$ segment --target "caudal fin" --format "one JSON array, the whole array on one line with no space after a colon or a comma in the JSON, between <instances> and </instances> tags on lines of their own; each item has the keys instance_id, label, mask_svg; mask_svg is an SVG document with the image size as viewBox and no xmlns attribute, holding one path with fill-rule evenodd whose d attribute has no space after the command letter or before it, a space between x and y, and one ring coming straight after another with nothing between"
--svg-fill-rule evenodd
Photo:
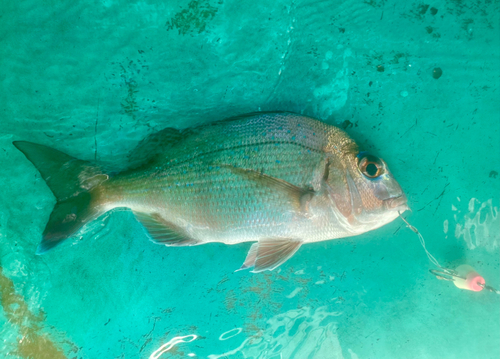
<instances>
[{"instance_id":1,"label":"caudal fin","mask_svg":"<svg viewBox=\"0 0 500 359\"><path fill-rule=\"evenodd\" d=\"M98 201L95 197L93 189L108 178L107 174L103 174L100 168L86 161L79 160L64 153L46 146L24 141L12 142L35 166L55 196L57 201L44 231L42 240L37 250L37 254L41 254L56 246L67 238L73 235L87 223L102 214Z\"/></svg>"}]
</instances>

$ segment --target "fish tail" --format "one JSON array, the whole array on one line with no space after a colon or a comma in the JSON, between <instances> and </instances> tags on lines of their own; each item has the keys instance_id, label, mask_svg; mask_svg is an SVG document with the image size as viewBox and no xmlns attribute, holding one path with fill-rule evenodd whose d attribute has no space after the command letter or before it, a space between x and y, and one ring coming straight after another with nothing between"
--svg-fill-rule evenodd
<instances>
[{"instance_id":1,"label":"fish tail","mask_svg":"<svg viewBox=\"0 0 500 359\"><path fill-rule=\"evenodd\" d=\"M99 202L100 184L109 178L100 168L86 161L79 160L64 153L46 146L24 141L16 141L12 144L23 153L33 164L38 170L57 200L44 231L42 240L37 249L37 254L41 254L49 250L73 235L88 222L96 218L105 212Z\"/></svg>"}]
</instances>

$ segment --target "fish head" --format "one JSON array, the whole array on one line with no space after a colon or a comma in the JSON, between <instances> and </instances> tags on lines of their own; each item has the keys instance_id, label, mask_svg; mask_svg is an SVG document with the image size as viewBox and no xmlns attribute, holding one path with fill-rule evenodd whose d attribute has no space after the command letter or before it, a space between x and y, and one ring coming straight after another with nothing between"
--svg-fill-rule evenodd
<instances>
[{"instance_id":1,"label":"fish head","mask_svg":"<svg viewBox=\"0 0 500 359\"><path fill-rule=\"evenodd\" d=\"M346 227L353 233L362 233L382 226L397 218L399 213L409 209L406 196L401 187L390 171L385 161L367 152L360 152L356 144L352 143L329 170L332 176L328 176L327 182L329 195L333 203L333 208L337 218L341 215Z\"/></svg>"}]
</instances>

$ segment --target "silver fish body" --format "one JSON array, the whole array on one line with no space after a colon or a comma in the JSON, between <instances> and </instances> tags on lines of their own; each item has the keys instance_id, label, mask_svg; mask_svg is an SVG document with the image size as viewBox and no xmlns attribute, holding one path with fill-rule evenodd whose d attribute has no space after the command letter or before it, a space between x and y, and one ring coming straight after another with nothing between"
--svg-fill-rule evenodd
<instances>
[{"instance_id":1,"label":"silver fish body","mask_svg":"<svg viewBox=\"0 0 500 359\"><path fill-rule=\"evenodd\" d=\"M62 214L70 204L57 211L57 205L44 233L47 249L72 234L87 222L114 208L125 207L132 210L154 241L168 245L194 245L212 242L231 244L250 241L255 241L242 268L254 267L254 272L274 269L293 255L301 244L356 235L379 227L391 221L407 208L405 195L383 161L367 153L359 152L357 145L344 131L314 119L291 113L255 113L182 131L168 128L145 139L131 155L131 169L114 176L108 176L97 168L86 165L86 176L81 175L76 187L62 202L70 202L79 197L76 213L70 216ZM40 169L30 156L29 144L16 142L16 146ZM69 221L77 224L69 230L60 223Z\"/></svg>"}]
</instances>

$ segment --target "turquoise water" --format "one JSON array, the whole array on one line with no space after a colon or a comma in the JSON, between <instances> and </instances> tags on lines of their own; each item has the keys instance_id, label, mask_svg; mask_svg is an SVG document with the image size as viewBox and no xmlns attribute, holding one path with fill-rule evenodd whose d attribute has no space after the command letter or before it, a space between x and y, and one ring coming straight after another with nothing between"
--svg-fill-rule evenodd
<instances>
[{"instance_id":1,"label":"turquoise water","mask_svg":"<svg viewBox=\"0 0 500 359\"><path fill-rule=\"evenodd\" d=\"M454 268L465 263L472 265L492 287L499 288L500 102L498 98L500 74L500 3L496 1L437 1L430 3L391 1L170 1L22 1L0 3L0 110L0 185L0 357L10 358L346 358L498 358L500 354L500 296L490 292L468 292L436 278L427 271L433 267L415 235L399 220L363 236L306 245L279 269L264 273L234 272L242 263L251 244L230 246L215 244L184 248L168 248L151 243L130 212L114 212L82 237L70 240L43 256L34 255L55 199L32 164L11 144L15 140L26 140L54 147L75 157L117 167L125 166L127 153L145 136L166 127L184 128L252 111L287 110L309 115L346 129L363 147L383 157L407 194L412 212L407 218L426 237L427 247L443 266Z\"/></svg>"}]
</instances>

